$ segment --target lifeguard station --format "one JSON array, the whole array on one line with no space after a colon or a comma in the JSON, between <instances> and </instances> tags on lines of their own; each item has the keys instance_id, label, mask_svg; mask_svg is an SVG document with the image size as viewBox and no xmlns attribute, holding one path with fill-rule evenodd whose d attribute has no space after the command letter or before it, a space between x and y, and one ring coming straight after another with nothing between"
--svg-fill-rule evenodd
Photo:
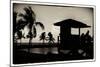
<instances>
[{"instance_id":1,"label":"lifeguard station","mask_svg":"<svg viewBox=\"0 0 100 67\"><path fill-rule=\"evenodd\" d=\"M56 26L60 26L60 32L58 41L61 41L58 43L60 43L58 48L59 52L61 50L75 50L80 48L80 32L81 28L86 28L91 26L88 26L88 25L76 20L70 19L66 19L64 20L53 24ZM71 28L77 28L78 30L78 35L75 35L71 34Z\"/></svg>"}]
</instances>

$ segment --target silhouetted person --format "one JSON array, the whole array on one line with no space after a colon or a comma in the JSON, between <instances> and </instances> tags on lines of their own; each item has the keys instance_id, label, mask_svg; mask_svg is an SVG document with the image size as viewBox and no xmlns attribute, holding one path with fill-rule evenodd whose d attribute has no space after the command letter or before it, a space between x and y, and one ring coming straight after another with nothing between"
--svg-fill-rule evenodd
<instances>
[{"instance_id":1,"label":"silhouetted person","mask_svg":"<svg viewBox=\"0 0 100 67\"><path fill-rule=\"evenodd\" d=\"M44 44L46 37L45 32L44 31L42 34L41 32L40 39L41 41L42 39Z\"/></svg>"},{"instance_id":2,"label":"silhouetted person","mask_svg":"<svg viewBox=\"0 0 100 67\"><path fill-rule=\"evenodd\" d=\"M87 44L90 44L91 43L93 39L92 38L89 34L89 30L85 33L87 34L82 33L81 38L81 44L85 44L83 45Z\"/></svg>"},{"instance_id":3,"label":"silhouetted person","mask_svg":"<svg viewBox=\"0 0 100 67\"><path fill-rule=\"evenodd\" d=\"M49 38L48 36L49 43L54 43L55 38L54 40L52 33L50 31L48 34Z\"/></svg>"},{"instance_id":4,"label":"silhouetted person","mask_svg":"<svg viewBox=\"0 0 100 67\"><path fill-rule=\"evenodd\" d=\"M92 40L92 38L89 34L89 30L88 30L84 37L85 37L85 43L90 44Z\"/></svg>"},{"instance_id":5,"label":"silhouetted person","mask_svg":"<svg viewBox=\"0 0 100 67\"><path fill-rule=\"evenodd\" d=\"M81 44L81 45L85 43L85 37L84 39L85 34L83 32L80 37L81 42L80 40Z\"/></svg>"},{"instance_id":6,"label":"silhouetted person","mask_svg":"<svg viewBox=\"0 0 100 67\"><path fill-rule=\"evenodd\" d=\"M85 57L93 57L93 45L92 41L93 39L89 34L89 29L84 36L82 33L81 37L82 49L84 50L84 54L86 51L87 56Z\"/></svg>"}]
</instances>

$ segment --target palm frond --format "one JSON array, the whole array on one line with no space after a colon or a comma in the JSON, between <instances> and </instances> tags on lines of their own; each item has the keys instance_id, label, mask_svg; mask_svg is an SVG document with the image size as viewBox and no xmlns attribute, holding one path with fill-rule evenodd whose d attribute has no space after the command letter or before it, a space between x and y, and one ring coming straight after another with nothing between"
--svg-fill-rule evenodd
<instances>
[{"instance_id":1,"label":"palm frond","mask_svg":"<svg viewBox=\"0 0 100 67\"><path fill-rule=\"evenodd\" d=\"M26 22L21 19L19 19L17 24L16 25L16 30L24 29L24 28L27 24L27 22Z\"/></svg>"},{"instance_id":2,"label":"palm frond","mask_svg":"<svg viewBox=\"0 0 100 67\"><path fill-rule=\"evenodd\" d=\"M28 17L26 14L21 13L17 16L23 17L22 18L27 21Z\"/></svg>"},{"instance_id":3,"label":"palm frond","mask_svg":"<svg viewBox=\"0 0 100 67\"><path fill-rule=\"evenodd\" d=\"M35 22L36 26L39 25L44 31L44 25L40 22Z\"/></svg>"},{"instance_id":4,"label":"palm frond","mask_svg":"<svg viewBox=\"0 0 100 67\"><path fill-rule=\"evenodd\" d=\"M24 18L27 22L30 22L28 23L33 25L36 19L36 16L34 12L30 6L29 7L25 7L24 9L25 13L24 15L22 14L19 15Z\"/></svg>"},{"instance_id":5,"label":"palm frond","mask_svg":"<svg viewBox=\"0 0 100 67\"><path fill-rule=\"evenodd\" d=\"M26 13L26 14L30 14L31 13L29 8L27 7L25 7L24 10Z\"/></svg>"},{"instance_id":6,"label":"palm frond","mask_svg":"<svg viewBox=\"0 0 100 67\"><path fill-rule=\"evenodd\" d=\"M19 23L17 28L19 29L24 28L27 24L28 30L29 28L29 32L27 36L27 37L32 38L34 37L34 39L37 35L36 27L34 27L39 25L42 29L44 29L44 25L40 22L36 22L36 17L35 13L30 6L28 7L26 7L24 8L25 14L20 13L19 16L23 18L24 20L25 18L25 21L19 20Z\"/></svg>"},{"instance_id":7,"label":"palm frond","mask_svg":"<svg viewBox=\"0 0 100 67\"><path fill-rule=\"evenodd\" d=\"M36 18L35 12L34 12L30 6L29 5L30 12L31 12L33 17Z\"/></svg>"},{"instance_id":8,"label":"palm frond","mask_svg":"<svg viewBox=\"0 0 100 67\"><path fill-rule=\"evenodd\" d=\"M25 15L21 13L20 12L19 16L24 17Z\"/></svg>"}]
</instances>

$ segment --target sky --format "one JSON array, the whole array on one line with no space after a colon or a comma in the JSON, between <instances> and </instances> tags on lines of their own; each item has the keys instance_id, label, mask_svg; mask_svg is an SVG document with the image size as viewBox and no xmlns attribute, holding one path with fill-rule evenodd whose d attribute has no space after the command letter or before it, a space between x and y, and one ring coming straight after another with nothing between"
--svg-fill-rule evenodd
<instances>
[{"instance_id":1,"label":"sky","mask_svg":"<svg viewBox=\"0 0 100 67\"><path fill-rule=\"evenodd\" d=\"M90 32L89 34L92 36L93 36L93 28L94 18L93 9L88 7L79 7L65 6L67 7L55 6L41 5L27 4L23 4L19 3L21 4L14 4L14 6L13 10L19 13L25 13L23 9L24 8L30 6L31 6L31 7L35 13L36 15L36 21L41 22L44 24L45 28L45 30L43 30L39 27L37 25L36 29L37 27L37 37L32 40L32 42L40 42L39 39L39 37L42 32L46 32L46 36L47 35L49 31L50 32L52 33L54 38L55 38L55 42L57 42L57 36L59 35L60 31L60 27L54 26L53 24L60 21L67 19L72 19L80 21L90 26L91 26L91 28L87 28L81 29L81 33L86 33L88 29ZM70 29L73 31L70 33L74 34L78 34L78 29L71 28L73 29ZM23 34L24 32L26 36L27 34L27 32L28 30L26 26L23 32ZM28 42L28 39L22 39L22 42ZM17 18L17 19L18 20L20 17Z\"/></svg>"}]
</instances>

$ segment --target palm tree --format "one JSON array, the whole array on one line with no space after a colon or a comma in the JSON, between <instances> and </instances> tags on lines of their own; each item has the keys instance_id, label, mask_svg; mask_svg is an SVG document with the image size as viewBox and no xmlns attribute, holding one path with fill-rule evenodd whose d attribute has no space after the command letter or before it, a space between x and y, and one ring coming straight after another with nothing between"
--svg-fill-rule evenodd
<instances>
[{"instance_id":1,"label":"palm tree","mask_svg":"<svg viewBox=\"0 0 100 67\"><path fill-rule=\"evenodd\" d=\"M46 33L44 32L42 32L40 36L40 40L44 41L43 42L44 45L46 38Z\"/></svg>"},{"instance_id":2,"label":"palm tree","mask_svg":"<svg viewBox=\"0 0 100 67\"><path fill-rule=\"evenodd\" d=\"M29 38L29 46L31 44L32 41L32 38L35 38L37 34L36 27L38 24L41 28L44 29L44 25L41 22L36 22L36 16L34 12L30 6L24 8L25 14L22 13L19 14L20 17L24 18L22 19L22 20L20 20L21 23L19 23L19 24L21 28L24 28L26 26L28 27L29 30L28 35L27 37ZM23 19L25 19L23 20ZM19 27L19 26L18 26ZM30 50L29 50L30 51Z\"/></svg>"},{"instance_id":3,"label":"palm tree","mask_svg":"<svg viewBox=\"0 0 100 67\"><path fill-rule=\"evenodd\" d=\"M13 12L13 32L14 42L17 42L17 39L20 39L20 45L21 43L21 38L25 36L23 35L21 29L23 29L23 26L19 24L22 23L22 20L21 19L17 21L17 17L18 13L17 12ZM17 38L16 39L15 34L17 34ZM24 23L25 22L23 22L23 23Z\"/></svg>"}]
</instances>

